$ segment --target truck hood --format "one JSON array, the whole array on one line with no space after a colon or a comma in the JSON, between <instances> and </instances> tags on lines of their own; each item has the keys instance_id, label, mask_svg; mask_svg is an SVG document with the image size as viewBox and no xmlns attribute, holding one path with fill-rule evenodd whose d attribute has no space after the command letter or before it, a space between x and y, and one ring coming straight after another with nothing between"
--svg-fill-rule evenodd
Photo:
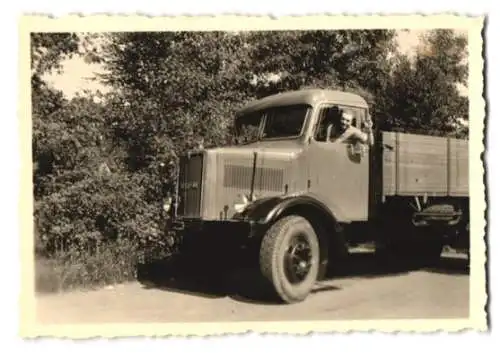
<instances>
[{"instance_id":1,"label":"truck hood","mask_svg":"<svg viewBox=\"0 0 500 353\"><path fill-rule=\"evenodd\" d=\"M285 140L278 141L274 140L242 145L208 148L202 151L187 153L193 157L183 159L181 169L185 187L181 187L186 204L181 205L182 215L195 218L200 217L211 220L216 220L225 217L231 218L235 211L233 205L241 200L242 195L258 197L271 197L296 192L302 187L300 180L306 180L302 177L298 178L297 161L304 147L295 141ZM209 187L195 188L201 184Z\"/></svg>"},{"instance_id":2,"label":"truck hood","mask_svg":"<svg viewBox=\"0 0 500 353\"><path fill-rule=\"evenodd\" d=\"M273 140L265 141L266 140L242 145L238 145L207 149L210 151L218 152L222 152L230 154L235 153L235 154L244 153L252 153L256 152L259 154L263 152L267 155L273 155L277 156L279 155L287 157L293 157L300 153L303 149L303 145L299 142L295 140Z\"/></svg>"}]
</instances>

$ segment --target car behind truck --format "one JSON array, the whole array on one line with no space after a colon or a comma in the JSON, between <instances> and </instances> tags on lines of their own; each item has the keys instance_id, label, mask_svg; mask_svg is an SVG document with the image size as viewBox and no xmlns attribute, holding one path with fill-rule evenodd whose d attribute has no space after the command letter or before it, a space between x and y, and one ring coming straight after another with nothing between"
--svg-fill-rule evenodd
<instances>
[{"instance_id":1,"label":"car behind truck","mask_svg":"<svg viewBox=\"0 0 500 353\"><path fill-rule=\"evenodd\" d=\"M430 263L439 258L445 243L458 243L468 248L469 200L468 171L468 140L374 130L374 145L346 142L332 142L325 138L326 115L332 108L347 111L354 117L353 125L362 130L370 112L366 101L358 95L340 91L312 89L281 93L252 102L238 112L235 119L237 143L230 146L189 151L179 159L177 188L165 202L164 209L169 215L166 232L169 243L179 245L180 255L204 269L218 263L220 269L229 269L244 262L255 264L265 287L286 304L305 300L315 283L323 278L329 265L341 266L350 245L373 241L386 261L412 260L420 264Z\"/></svg>"}]
</instances>

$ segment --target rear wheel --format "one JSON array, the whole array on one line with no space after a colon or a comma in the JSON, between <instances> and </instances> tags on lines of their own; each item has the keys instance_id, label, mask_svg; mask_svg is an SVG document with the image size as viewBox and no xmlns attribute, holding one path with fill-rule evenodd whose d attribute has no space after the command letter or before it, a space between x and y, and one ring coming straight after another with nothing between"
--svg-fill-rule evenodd
<instances>
[{"instance_id":1,"label":"rear wheel","mask_svg":"<svg viewBox=\"0 0 500 353\"><path fill-rule=\"evenodd\" d=\"M318 276L320 257L320 251L318 238L311 224L303 217L292 215L281 219L271 226L264 236L260 251L260 265L261 273L271 286L275 294L283 301L287 303L294 303L302 301L307 297L315 283Z\"/></svg>"}]
</instances>

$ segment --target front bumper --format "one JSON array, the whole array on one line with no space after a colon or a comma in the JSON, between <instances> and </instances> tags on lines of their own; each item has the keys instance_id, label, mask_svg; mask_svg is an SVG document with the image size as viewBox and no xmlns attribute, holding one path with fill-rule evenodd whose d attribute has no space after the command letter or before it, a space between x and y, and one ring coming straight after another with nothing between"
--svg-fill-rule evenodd
<instances>
[{"instance_id":1,"label":"front bumper","mask_svg":"<svg viewBox=\"0 0 500 353\"><path fill-rule=\"evenodd\" d=\"M257 222L242 220L232 220L210 221L199 219L173 219L167 222L165 233L168 245L180 245L186 247L194 246L199 247L203 246L209 248L215 247L220 248L228 247L233 248L237 248L249 246L262 234L262 227Z\"/></svg>"}]
</instances>

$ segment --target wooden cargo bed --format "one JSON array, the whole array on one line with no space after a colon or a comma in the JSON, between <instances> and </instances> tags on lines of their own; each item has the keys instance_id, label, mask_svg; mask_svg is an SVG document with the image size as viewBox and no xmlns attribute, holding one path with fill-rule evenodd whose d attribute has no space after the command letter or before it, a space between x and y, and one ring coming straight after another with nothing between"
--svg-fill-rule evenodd
<instances>
[{"instance_id":1,"label":"wooden cargo bed","mask_svg":"<svg viewBox=\"0 0 500 353\"><path fill-rule=\"evenodd\" d=\"M412 196L417 195L467 197L469 194L469 184L468 141L451 138L439 137L393 132L381 132L380 141L382 150L381 163L382 192L383 196Z\"/></svg>"}]
</instances>

